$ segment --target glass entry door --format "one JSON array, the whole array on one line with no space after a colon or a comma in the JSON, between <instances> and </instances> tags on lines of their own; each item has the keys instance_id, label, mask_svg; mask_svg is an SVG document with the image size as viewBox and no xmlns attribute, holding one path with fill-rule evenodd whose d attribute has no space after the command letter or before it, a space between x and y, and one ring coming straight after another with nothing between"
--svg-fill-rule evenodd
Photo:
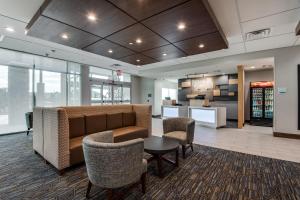
<instances>
[{"instance_id":1,"label":"glass entry door","mask_svg":"<svg viewBox=\"0 0 300 200\"><path fill-rule=\"evenodd\" d=\"M115 85L114 87L113 85L113 103L116 104L122 104L122 86Z\"/></svg>"},{"instance_id":2,"label":"glass entry door","mask_svg":"<svg viewBox=\"0 0 300 200\"><path fill-rule=\"evenodd\" d=\"M131 88L127 86L124 86L120 84L117 84L113 85L108 83L94 83L90 85L91 95L91 104L94 105L100 105L105 104L103 105L110 104L130 104L131 102Z\"/></svg>"}]
</instances>

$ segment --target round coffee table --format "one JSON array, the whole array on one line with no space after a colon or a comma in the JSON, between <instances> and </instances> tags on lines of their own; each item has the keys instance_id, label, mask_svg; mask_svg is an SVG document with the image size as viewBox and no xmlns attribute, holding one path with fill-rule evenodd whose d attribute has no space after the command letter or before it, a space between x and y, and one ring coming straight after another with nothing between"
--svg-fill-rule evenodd
<instances>
[{"instance_id":1,"label":"round coffee table","mask_svg":"<svg viewBox=\"0 0 300 200\"><path fill-rule=\"evenodd\" d=\"M180 145L178 141L167 138L165 138L154 136L150 136L152 137L146 138L144 140L144 151L152 155L152 157L147 161L149 162L153 160L157 161L158 174L161 178L163 176L162 171L162 160L163 160L174 165L178 168L179 162L178 156L179 152L179 147ZM170 152L174 152L175 154L175 161L168 159L162 156Z\"/></svg>"}]
</instances>

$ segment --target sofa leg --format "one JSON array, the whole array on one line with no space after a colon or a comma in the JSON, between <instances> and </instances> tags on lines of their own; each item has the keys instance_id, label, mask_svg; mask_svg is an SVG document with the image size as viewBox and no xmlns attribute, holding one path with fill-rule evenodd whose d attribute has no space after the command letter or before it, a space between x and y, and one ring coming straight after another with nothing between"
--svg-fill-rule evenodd
<instances>
[{"instance_id":1,"label":"sofa leg","mask_svg":"<svg viewBox=\"0 0 300 200\"><path fill-rule=\"evenodd\" d=\"M65 169L61 169L63 170L58 170L58 175L61 176L65 173Z\"/></svg>"},{"instance_id":2,"label":"sofa leg","mask_svg":"<svg viewBox=\"0 0 300 200\"><path fill-rule=\"evenodd\" d=\"M113 189L107 189L107 199L109 200L113 200Z\"/></svg>"},{"instance_id":3,"label":"sofa leg","mask_svg":"<svg viewBox=\"0 0 300 200\"><path fill-rule=\"evenodd\" d=\"M89 198L89 194L91 189L92 184L89 180L88 185L86 193L86 198L88 199Z\"/></svg>"},{"instance_id":4,"label":"sofa leg","mask_svg":"<svg viewBox=\"0 0 300 200\"><path fill-rule=\"evenodd\" d=\"M143 173L141 177L142 191L144 195L146 192L146 179L147 173Z\"/></svg>"},{"instance_id":5,"label":"sofa leg","mask_svg":"<svg viewBox=\"0 0 300 200\"><path fill-rule=\"evenodd\" d=\"M186 149L185 145L182 145L182 155L184 159L186 158L185 153L186 153Z\"/></svg>"}]
</instances>

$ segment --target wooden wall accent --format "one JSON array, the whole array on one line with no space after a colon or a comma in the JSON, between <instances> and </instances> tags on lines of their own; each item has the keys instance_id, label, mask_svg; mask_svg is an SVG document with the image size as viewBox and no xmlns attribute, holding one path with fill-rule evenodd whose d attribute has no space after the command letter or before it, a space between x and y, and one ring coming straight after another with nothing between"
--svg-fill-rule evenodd
<instances>
[{"instance_id":1,"label":"wooden wall accent","mask_svg":"<svg viewBox=\"0 0 300 200\"><path fill-rule=\"evenodd\" d=\"M245 79L244 66L240 65L238 67L237 65L238 73L238 128L243 128L245 120L244 111L244 99L245 101L244 92L244 81Z\"/></svg>"},{"instance_id":2,"label":"wooden wall accent","mask_svg":"<svg viewBox=\"0 0 300 200\"><path fill-rule=\"evenodd\" d=\"M275 137L279 137L293 139L300 139L300 135L296 134L285 133L277 132L273 132L273 136Z\"/></svg>"},{"instance_id":3,"label":"wooden wall accent","mask_svg":"<svg viewBox=\"0 0 300 200\"><path fill-rule=\"evenodd\" d=\"M160 1L114 0L46 0L31 20L26 28L29 36L35 37L86 51L136 65L144 65L161 61L214 51L228 48L228 42L222 29L207 0L164 0ZM177 26L180 22L186 24L185 30L178 30ZM94 14L96 19L91 21L86 17L90 14ZM67 38L62 38L63 33L69 36ZM141 40L141 43L136 43L137 38Z\"/></svg>"}]
</instances>

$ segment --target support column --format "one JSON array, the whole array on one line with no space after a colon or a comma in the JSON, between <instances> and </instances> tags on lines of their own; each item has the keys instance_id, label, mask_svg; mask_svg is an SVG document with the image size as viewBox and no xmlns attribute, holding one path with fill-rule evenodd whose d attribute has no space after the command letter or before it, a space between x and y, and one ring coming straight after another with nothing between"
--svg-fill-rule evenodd
<instances>
[{"instance_id":1,"label":"support column","mask_svg":"<svg viewBox=\"0 0 300 200\"><path fill-rule=\"evenodd\" d=\"M90 89L91 91L89 80L89 66L87 65L81 65L81 104L84 105L90 105L91 103L91 98Z\"/></svg>"},{"instance_id":2,"label":"support column","mask_svg":"<svg viewBox=\"0 0 300 200\"><path fill-rule=\"evenodd\" d=\"M238 67L237 65L238 75L238 128L243 128L245 120L244 109L244 104L245 100L244 93L244 81L245 79L244 66L240 65Z\"/></svg>"}]
</instances>

